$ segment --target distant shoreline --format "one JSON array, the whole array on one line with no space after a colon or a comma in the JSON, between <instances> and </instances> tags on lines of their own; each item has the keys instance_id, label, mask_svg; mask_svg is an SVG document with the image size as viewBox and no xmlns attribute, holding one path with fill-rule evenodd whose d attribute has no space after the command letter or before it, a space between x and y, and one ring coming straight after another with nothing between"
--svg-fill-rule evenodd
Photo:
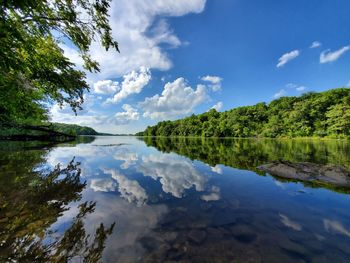
<instances>
[{"instance_id":1,"label":"distant shoreline","mask_svg":"<svg viewBox=\"0 0 350 263\"><path fill-rule=\"evenodd\" d=\"M137 135L131 135L136 137L155 138L183 138L204 139L249 139L249 140L253 139L257 140L261 139L266 140L312 140L319 140L323 141L330 140L334 140L341 141L339 140L348 141L350 140L350 138L339 138L319 137L278 137L274 138L268 137L212 137L192 136L157 136Z\"/></svg>"}]
</instances>

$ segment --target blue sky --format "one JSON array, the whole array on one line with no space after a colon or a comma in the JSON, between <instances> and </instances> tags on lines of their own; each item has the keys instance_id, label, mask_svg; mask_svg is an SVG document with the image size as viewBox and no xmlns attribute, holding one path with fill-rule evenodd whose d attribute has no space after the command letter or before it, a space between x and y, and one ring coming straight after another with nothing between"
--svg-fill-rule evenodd
<instances>
[{"instance_id":1,"label":"blue sky","mask_svg":"<svg viewBox=\"0 0 350 263\"><path fill-rule=\"evenodd\" d=\"M53 121L72 123L90 126L100 131L118 133L134 133L161 120L178 118L204 112L214 107L221 111L244 105L251 105L263 101L268 102L280 96L294 96L310 91L321 91L338 87L350 86L350 15L350 2L346 0L283 0L211 0L181 0L177 1L163 0L151 1L113 0L111 7L111 23L114 37L119 41L121 54L112 51L106 52L97 43L93 43L91 50L92 56L101 63L101 72L97 74L88 73L87 78L92 90L84 96L86 100L84 110L75 117L67 107L61 109L55 104L51 111ZM82 63L74 47L68 44L61 44L67 56L80 68Z\"/></svg>"}]
</instances>

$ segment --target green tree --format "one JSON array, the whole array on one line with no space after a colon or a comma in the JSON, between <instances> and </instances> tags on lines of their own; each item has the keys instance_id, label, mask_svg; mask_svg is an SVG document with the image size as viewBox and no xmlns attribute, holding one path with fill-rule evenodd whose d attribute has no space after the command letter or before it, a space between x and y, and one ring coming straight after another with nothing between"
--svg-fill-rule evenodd
<instances>
[{"instance_id":1,"label":"green tree","mask_svg":"<svg viewBox=\"0 0 350 263\"><path fill-rule=\"evenodd\" d=\"M268 104L261 103L251 106L240 107L224 112L218 112L214 109L199 115L195 115L182 119L174 121L163 121L154 126L149 127L143 132L137 135L178 136L226 137L302 137L317 136L321 137L329 135L341 138L346 137L350 135L350 89L344 88L339 88L320 93L309 92L299 97L283 97L273 101Z\"/></svg>"},{"instance_id":2,"label":"green tree","mask_svg":"<svg viewBox=\"0 0 350 263\"><path fill-rule=\"evenodd\" d=\"M345 103L341 103L343 104L338 104L330 107L329 111L326 114L327 118L328 130L331 134L338 134L350 135L350 105Z\"/></svg>"},{"instance_id":3,"label":"green tree","mask_svg":"<svg viewBox=\"0 0 350 263\"><path fill-rule=\"evenodd\" d=\"M53 102L60 104L68 103L74 111L80 109L83 102L83 93L89 89L85 79L84 72L77 70L65 55L59 45L62 38L76 47L84 62L84 68L92 72L99 71L99 64L90 58L89 49L92 41L98 40L105 49L113 48L119 51L117 42L113 40L108 19L109 0L94 0L90 1L84 0L73 1L67 0L38 1L34 0L23 0L19 1L0 1L0 68L1 72L0 79L0 122L13 122L34 121L47 119L47 105Z\"/></svg>"}]
</instances>

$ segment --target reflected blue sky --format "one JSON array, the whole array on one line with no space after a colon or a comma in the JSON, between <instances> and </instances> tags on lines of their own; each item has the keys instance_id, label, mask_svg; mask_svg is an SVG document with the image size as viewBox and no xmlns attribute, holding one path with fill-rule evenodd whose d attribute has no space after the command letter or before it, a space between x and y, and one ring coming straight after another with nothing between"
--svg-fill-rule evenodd
<instances>
[{"instance_id":1,"label":"reflected blue sky","mask_svg":"<svg viewBox=\"0 0 350 263\"><path fill-rule=\"evenodd\" d=\"M234 250L241 261L249 256L249 251L255 251L253 257L260 258L268 252L272 256L281 260L292 260L307 261L321 256L323 259L336 258L340 263L350 259L350 196L326 189L305 187L302 183L280 181L268 175L263 176L248 170L241 170L219 164L214 166L173 153L163 153L152 147L147 147L145 143L133 137L98 137L91 144L65 145L56 147L47 155L47 163L52 167L58 163L68 163L73 157L81 163L82 179L88 182L82 196L83 201L92 200L97 202L96 211L87 217L87 225L92 232L101 221L107 224L116 223L116 230L108 240L104 256L105 262L135 262L141 259L164 260L172 255L173 251L186 244L190 252L182 253L179 259L191 259L191 255L204 256L214 256L219 253L221 257L228 259L231 252L222 253L215 249L220 243L222 248ZM71 208L54 224L53 229L62 229L69 224L70 215L74 214L74 203ZM205 232L205 239L200 242L200 246L186 235L195 229ZM152 247L149 243L160 242L161 248ZM155 251L160 251L164 254L156 256Z\"/></svg>"}]
</instances>

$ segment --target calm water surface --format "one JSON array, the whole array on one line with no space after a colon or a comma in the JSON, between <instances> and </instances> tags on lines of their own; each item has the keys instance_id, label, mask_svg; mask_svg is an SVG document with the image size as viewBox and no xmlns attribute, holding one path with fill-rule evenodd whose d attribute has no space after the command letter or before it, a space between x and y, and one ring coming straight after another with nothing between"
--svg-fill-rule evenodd
<instances>
[{"instance_id":1,"label":"calm water surface","mask_svg":"<svg viewBox=\"0 0 350 263\"><path fill-rule=\"evenodd\" d=\"M329 262L350 262L350 196L347 189L337 189L331 186L320 187L282 180L261 172L255 167L274 160L305 161L326 164L338 164L350 169L350 143L342 141L313 141L233 139L220 140L119 137L82 137L77 142L55 145L11 142L0 142L0 262L62 262L66 260L77 262L102 258L103 262Z\"/></svg>"}]
</instances>

